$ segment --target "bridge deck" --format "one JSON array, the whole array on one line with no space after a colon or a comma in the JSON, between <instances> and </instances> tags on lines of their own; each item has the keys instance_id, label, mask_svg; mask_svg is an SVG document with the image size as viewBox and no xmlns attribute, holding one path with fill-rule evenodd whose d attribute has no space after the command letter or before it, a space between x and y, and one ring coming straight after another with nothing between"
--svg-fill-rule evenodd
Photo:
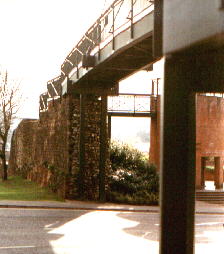
<instances>
[{"instance_id":1,"label":"bridge deck","mask_svg":"<svg viewBox=\"0 0 224 254\"><path fill-rule=\"evenodd\" d=\"M154 62L152 51L153 14L153 6L151 2L146 0L137 0L136 3L140 2L144 3L132 20L123 19L123 23L116 26L112 24L112 30L111 35L96 45L92 46L91 50L87 50L83 53L83 56L91 56L94 63L88 67L83 66L83 60L78 63L71 62L72 56L77 50L73 49L73 50L66 59L62 66L62 72L64 73L64 77L67 76L62 83L63 89L63 94L71 92L81 93L89 93L90 89L95 89L96 94L106 90L106 93L114 93L113 89L119 81L139 70L143 68L147 68ZM130 13L131 9L135 10L135 5L131 7L131 0L116 1L122 3L123 2L124 6L129 6L128 13ZM103 17L110 15L111 7L116 13L116 7L111 6ZM115 17L112 23L116 21ZM68 61L70 61L70 66L68 65ZM73 82L68 82L69 80Z\"/></svg>"}]
</instances>

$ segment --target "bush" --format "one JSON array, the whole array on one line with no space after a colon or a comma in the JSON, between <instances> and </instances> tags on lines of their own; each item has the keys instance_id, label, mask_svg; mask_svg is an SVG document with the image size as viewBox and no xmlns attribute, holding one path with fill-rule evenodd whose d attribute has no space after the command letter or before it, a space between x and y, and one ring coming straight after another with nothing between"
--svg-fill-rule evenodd
<instances>
[{"instance_id":1,"label":"bush","mask_svg":"<svg viewBox=\"0 0 224 254\"><path fill-rule=\"evenodd\" d=\"M118 143L113 142L110 149L111 171L109 178L109 190L107 194L108 201L116 202L138 204L158 204L159 178L154 165L150 164L143 154L136 149L134 149L127 145L122 145Z\"/></svg>"}]
</instances>

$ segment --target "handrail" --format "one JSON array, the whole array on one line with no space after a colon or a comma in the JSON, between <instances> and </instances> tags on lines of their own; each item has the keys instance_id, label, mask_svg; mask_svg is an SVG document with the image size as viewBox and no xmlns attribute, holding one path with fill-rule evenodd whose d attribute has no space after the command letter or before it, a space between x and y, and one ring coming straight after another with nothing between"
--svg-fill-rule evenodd
<instances>
[{"instance_id":1,"label":"handrail","mask_svg":"<svg viewBox=\"0 0 224 254\"><path fill-rule=\"evenodd\" d=\"M111 113L115 112L130 113L156 113L156 103L157 96L156 96L152 94L137 94L121 93L123 94L119 94L119 96L112 96L108 97L108 112Z\"/></svg>"},{"instance_id":2,"label":"handrail","mask_svg":"<svg viewBox=\"0 0 224 254\"><path fill-rule=\"evenodd\" d=\"M117 32L125 25L130 23L130 27L136 21L134 20L138 15L142 13L147 9L153 6L154 1L150 0L115 0L110 6L97 20L88 30L77 44L71 51L65 59L61 67L62 76L66 76L73 69L78 67L82 60L83 55L90 54L92 50L98 46L98 51L100 51L100 48L103 47L105 42L110 38L109 42L113 40ZM131 12L131 18L129 16Z\"/></svg>"}]
</instances>

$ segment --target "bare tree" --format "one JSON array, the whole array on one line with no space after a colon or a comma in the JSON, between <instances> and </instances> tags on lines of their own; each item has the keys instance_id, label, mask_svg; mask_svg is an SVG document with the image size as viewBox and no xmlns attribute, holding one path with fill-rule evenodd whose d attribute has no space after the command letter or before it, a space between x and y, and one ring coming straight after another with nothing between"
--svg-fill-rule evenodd
<instances>
[{"instance_id":1,"label":"bare tree","mask_svg":"<svg viewBox=\"0 0 224 254\"><path fill-rule=\"evenodd\" d=\"M2 180L7 180L8 178L7 166L6 157L6 148L7 140L10 128L13 123L14 120L19 109L20 101L21 97L19 87L19 83L10 79L9 79L7 71L0 71L0 160L2 168Z\"/></svg>"}]
</instances>

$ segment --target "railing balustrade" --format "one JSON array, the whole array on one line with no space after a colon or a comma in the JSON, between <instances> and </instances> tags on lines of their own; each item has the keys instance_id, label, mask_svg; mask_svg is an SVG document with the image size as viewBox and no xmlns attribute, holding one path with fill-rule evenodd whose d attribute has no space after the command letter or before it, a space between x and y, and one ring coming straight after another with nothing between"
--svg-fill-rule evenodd
<instances>
[{"instance_id":1,"label":"railing balustrade","mask_svg":"<svg viewBox=\"0 0 224 254\"><path fill-rule=\"evenodd\" d=\"M119 94L119 96L112 96L108 97L108 112L111 113L130 113L134 114L141 113L148 113L148 114L157 112L156 111L156 96L151 94Z\"/></svg>"},{"instance_id":2,"label":"railing balustrade","mask_svg":"<svg viewBox=\"0 0 224 254\"><path fill-rule=\"evenodd\" d=\"M114 40L114 38L117 34L131 26L136 22L146 15L145 11L151 12L153 9L153 0L116 0L104 13L90 28L85 34L79 42L72 50L66 58L64 62L61 67L62 75L68 75L73 68L78 67L82 60L83 55L90 55L95 50L100 51L100 48L104 47L108 43ZM130 31L131 31L130 38L133 32L131 28Z\"/></svg>"}]
</instances>

